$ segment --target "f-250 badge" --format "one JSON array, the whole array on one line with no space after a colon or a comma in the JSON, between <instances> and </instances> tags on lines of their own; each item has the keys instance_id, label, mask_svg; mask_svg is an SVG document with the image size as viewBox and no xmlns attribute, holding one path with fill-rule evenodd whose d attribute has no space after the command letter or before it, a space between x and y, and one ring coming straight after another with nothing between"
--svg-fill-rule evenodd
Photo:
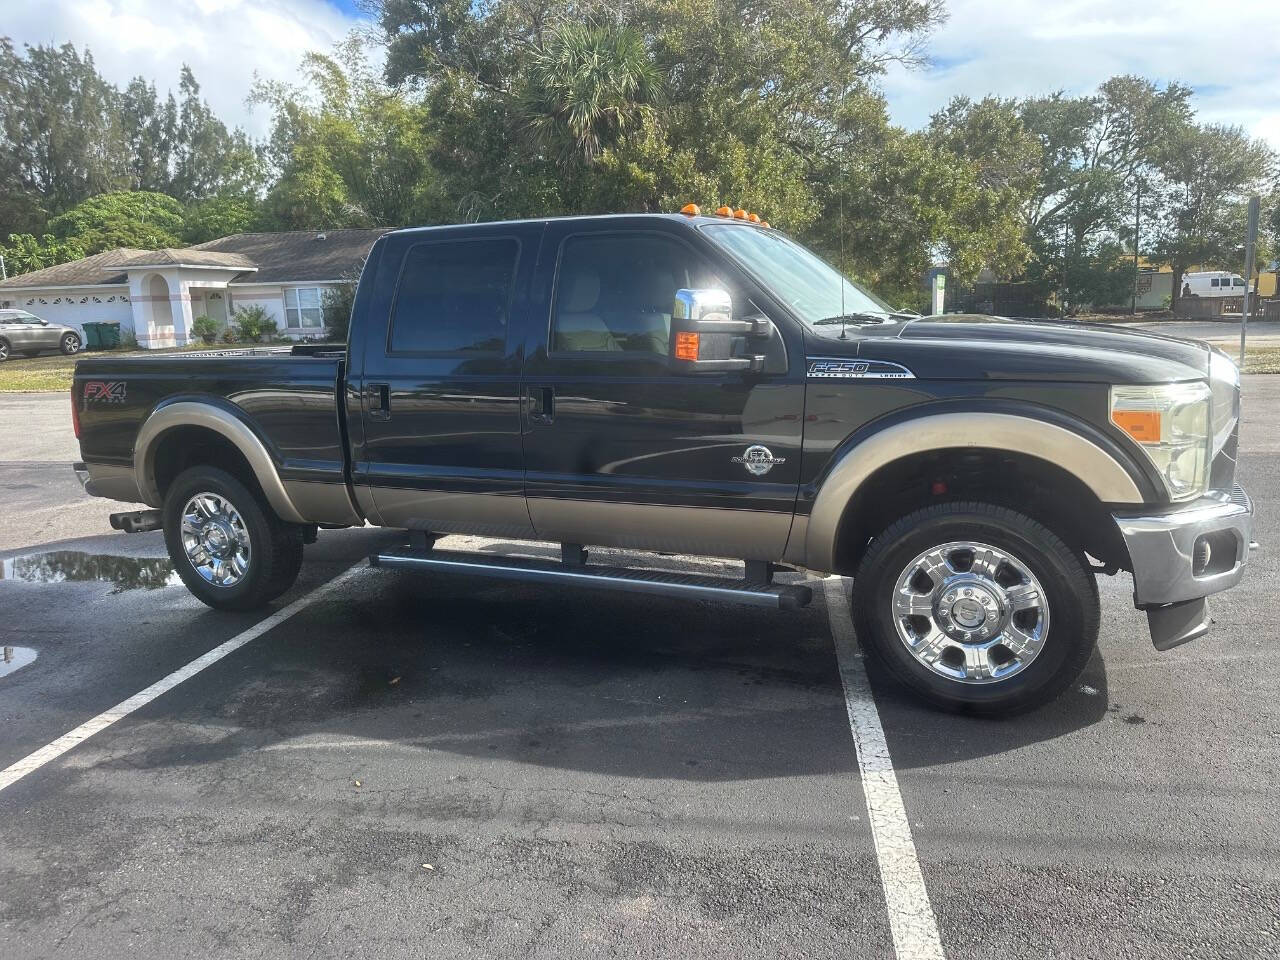
<instances>
[{"instance_id":1,"label":"f-250 badge","mask_svg":"<svg viewBox=\"0 0 1280 960\"><path fill-rule=\"evenodd\" d=\"M85 381L82 396L86 402L95 402L119 404L125 402L127 385L126 381Z\"/></svg>"},{"instance_id":2,"label":"f-250 badge","mask_svg":"<svg viewBox=\"0 0 1280 960\"><path fill-rule=\"evenodd\" d=\"M775 458L767 447L760 445L752 445L745 450L743 455L733 457L731 462L743 464L748 472L755 476L762 476L766 474L776 465L785 463L785 458Z\"/></svg>"}]
</instances>

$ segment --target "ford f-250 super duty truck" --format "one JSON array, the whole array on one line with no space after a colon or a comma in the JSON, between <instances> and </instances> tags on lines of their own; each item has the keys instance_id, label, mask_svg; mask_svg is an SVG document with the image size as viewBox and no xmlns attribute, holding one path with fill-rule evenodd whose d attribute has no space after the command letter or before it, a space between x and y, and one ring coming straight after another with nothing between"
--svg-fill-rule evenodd
<instances>
[{"instance_id":1,"label":"ford f-250 super duty truck","mask_svg":"<svg viewBox=\"0 0 1280 960\"><path fill-rule=\"evenodd\" d=\"M291 586L317 527L375 524L409 531L406 546L371 558L379 565L795 607L809 602L808 586L773 581L779 568L851 575L857 636L898 678L935 703L997 713L1044 702L1079 673L1095 646L1100 612L1095 574L1129 570L1155 646L1162 650L1206 632L1208 595L1237 583L1249 554L1252 505L1234 479L1240 387L1237 367L1206 345L1138 332L959 315L922 318L897 313L784 234L741 218L690 214L579 217L399 230L376 241L357 287L347 347L235 356L92 357L78 360L72 399L89 493L153 508L112 516L120 529L163 529L173 564L194 595L215 608L263 606ZM584 544L742 559L742 579L684 576L588 563ZM450 531L562 543L562 561L440 551L435 541Z\"/></svg>"}]
</instances>

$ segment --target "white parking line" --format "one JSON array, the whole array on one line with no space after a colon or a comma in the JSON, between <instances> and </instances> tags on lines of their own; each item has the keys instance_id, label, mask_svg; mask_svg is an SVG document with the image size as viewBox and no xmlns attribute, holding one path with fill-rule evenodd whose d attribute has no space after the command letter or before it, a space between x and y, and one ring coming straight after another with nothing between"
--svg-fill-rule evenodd
<instances>
[{"instance_id":1,"label":"white parking line","mask_svg":"<svg viewBox=\"0 0 1280 960\"><path fill-rule=\"evenodd\" d=\"M0 792L89 738L134 712L198 673L289 619L368 568L362 561L338 576L295 601L122 702L80 725L62 736L0 772Z\"/></svg>"},{"instance_id":2,"label":"white parking line","mask_svg":"<svg viewBox=\"0 0 1280 960\"><path fill-rule=\"evenodd\" d=\"M828 577L824 582L825 601L839 666L882 883L896 956L901 960L943 960L944 955L937 923L929 900L887 744L860 652L857 648L843 577Z\"/></svg>"}]
</instances>

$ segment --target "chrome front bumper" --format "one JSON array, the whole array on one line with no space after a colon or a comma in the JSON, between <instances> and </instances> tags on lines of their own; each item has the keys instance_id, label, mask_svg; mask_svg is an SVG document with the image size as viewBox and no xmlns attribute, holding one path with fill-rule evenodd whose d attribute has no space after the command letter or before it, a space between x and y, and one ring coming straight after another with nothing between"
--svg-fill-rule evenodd
<instances>
[{"instance_id":1,"label":"chrome front bumper","mask_svg":"<svg viewBox=\"0 0 1280 960\"><path fill-rule=\"evenodd\" d=\"M1135 606L1147 611L1153 642L1160 649L1167 649L1207 633L1209 621L1206 596L1232 587L1241 579L1251 548L1252 504L1244 490L1237 484L1229 494L1217 491L1172 512L1161 514L1115 513L1115 519L1126 544L1132 564Z\"/></svg>"}]
</instances>

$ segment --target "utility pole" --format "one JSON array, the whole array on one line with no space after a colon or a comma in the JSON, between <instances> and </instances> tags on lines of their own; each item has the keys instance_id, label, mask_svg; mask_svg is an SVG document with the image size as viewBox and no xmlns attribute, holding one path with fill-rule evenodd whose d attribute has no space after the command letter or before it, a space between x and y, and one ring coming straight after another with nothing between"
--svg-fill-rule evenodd
<instances>
[{"instance_id":1,"label":"utility pole","mask_svg":"<svg viewBox=\"0 0 1280 960\"><path fill-rule=\"evenodd\" d=\"M0 281L7 280L7 273L6 269L3 255L0 255Z\"/></svg>"},{"instance_id":2,"label":"utility pole","mask_svg":"<svg viewBox=\"0 0 1280 960\"><path fill-rule=\"evenodd\" d=\"M1139 264L1140 209L1141 195L1141 181L1136 181L1135 218L1134 249L1133 255L1134 267L1134 275L1133 296L1131 313L1136 314L1138 294Z\"/></svg>"},{"instance_id":3,"label":"utility pole","mask_svg":"<svg viewBox=\"0 0 1280 960\"><path fill-rule=\"evenodd\" d=\"M1249 284L1253 274L1254 267L1255 247L1259 216L1260 200L1256 195L1249 198L1248 205L1248 217L1245 252L1245 281L1240 338L1239 365L1242 371L1245 363L1245 354L1247 330L1250 308L1250 291Z\"/></svg>"}]
</instances>

